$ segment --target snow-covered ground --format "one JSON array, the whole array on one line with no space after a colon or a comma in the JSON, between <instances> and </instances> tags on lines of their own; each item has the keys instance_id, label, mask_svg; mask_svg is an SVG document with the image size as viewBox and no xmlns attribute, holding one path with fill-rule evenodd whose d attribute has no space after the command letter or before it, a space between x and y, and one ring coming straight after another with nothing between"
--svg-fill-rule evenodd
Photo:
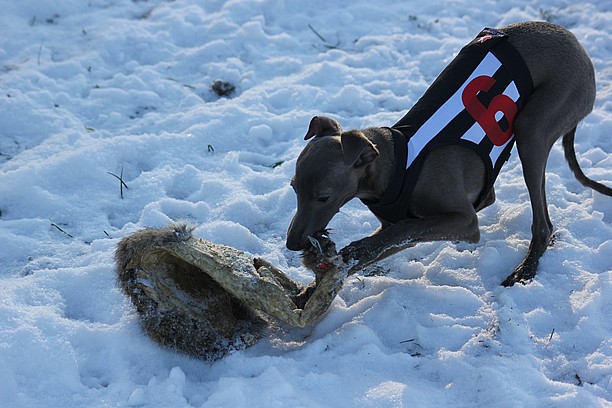
<instances>
[{"instance_id":1,"label":"snow-covered ground","mask_svg":"<svg viewBox=\"0 0 612 408\"><path fill-rule=\"evenodd\" d=\"M161 348L141 332L137 314L115 284L113 253L119 239L144 227L161 227L173 220L187 220L197 225L196 236L236 247L275 263L295 279L308 283L312 276L284 246L285 232L296 205L289 183L310 117L317 114L332 116L348 128L393 124L411 106L458 50L484 27L526 20L548 20L572 29L591 55L597 72L598 95L594 112L581 123L575 142L580 161L588 176L612 185L612 2L605 0L578 3L568 0L519 1L467 0L415 2L400 1L168 0L0 0L0 407L15 407L569 407L612 406L612 200L582 187L567 169L559 143L550 154L547 181L549 204L558 239L541 260L537 278L529 285L503 289L499 284L522 259L530 238L531 213L519 163L515 153L497 181L498 202L480 214L482 237L480 243L422 243L382 263L374 275L350 277L325 318L316 326L301 330L277 329L253 347L210 364ZM362 204L351 201L331 223L338 248L373 231L378 223ZM231 97L219 97L210 88L217 79L236 86ZM119 176L125 183L121 197Z\"/></svg>"}]
</instances>

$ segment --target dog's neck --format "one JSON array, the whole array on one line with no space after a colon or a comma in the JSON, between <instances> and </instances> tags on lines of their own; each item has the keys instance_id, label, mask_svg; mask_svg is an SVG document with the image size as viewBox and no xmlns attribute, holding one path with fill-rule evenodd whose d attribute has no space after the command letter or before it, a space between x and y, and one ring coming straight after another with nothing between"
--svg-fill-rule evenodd
<instances>
[{"instance_id":1,"label":"dog's neck","mask_svg":"<svg viewBox=\"0 0 612 408\"><path fill-rule=\"evenodd\" d=\"M377 201L383 194L388 186L395 167L395 157L393 136L391 132L388 128L369 128L362 131L370 141L375 145L379 152L379 156L371 163L367 165L360 179L358 191L356 197L364 200Z\"/></svg>"}]
</instances>

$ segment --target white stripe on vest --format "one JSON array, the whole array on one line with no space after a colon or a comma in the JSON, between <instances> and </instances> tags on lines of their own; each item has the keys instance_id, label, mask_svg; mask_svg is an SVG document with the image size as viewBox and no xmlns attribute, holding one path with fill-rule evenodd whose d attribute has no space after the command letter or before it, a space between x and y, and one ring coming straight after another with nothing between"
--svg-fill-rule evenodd
<instances>
[{"instance_id":1,"label":"white stripe on vest","mask_svg":"<svg viewBox=\"0 0 612 408\"><path fill-rule=\"evenodd\" d=\"M481 62L475 69L470 76L454 94L422 125L408 141L408 152L406 166L407 170L419 155L424 147L443 130L445 126L459 114L466 109L462 101L462 95L467 85L478 76L487 76L492 77L502 65L500 61L489 51ZM476 120L473 125L461 138L476 144L480 143L486 135ZM488 155L494 168L500 155L509 143L513 142L514 134L502 146L494 146ZM516 103L520 96L513 80L502 93L510 98ZM501 119L502 112L498 112L497 120Z\"/></svg>"}]
</instances>

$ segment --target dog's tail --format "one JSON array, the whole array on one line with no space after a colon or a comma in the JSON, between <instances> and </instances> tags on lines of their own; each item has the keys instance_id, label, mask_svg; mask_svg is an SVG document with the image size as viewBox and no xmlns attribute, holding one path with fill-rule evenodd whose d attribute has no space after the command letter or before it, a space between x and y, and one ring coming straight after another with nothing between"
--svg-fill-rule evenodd
<instances>
[{"instance_id":1,"label":"dog's tail","mask_svg":"<svg viewBox=\"0 0 612 408\"><path fill-rule=\"evenodd\" d=\"M612 196L612 189L587 177L582 170L577 160L574 145L574 140L576 128L575 128L563 136L563 145L565 157L573 173L579 182L585 186L589 187L600 193L608 196Z\"/></svg>"}]
</instances>

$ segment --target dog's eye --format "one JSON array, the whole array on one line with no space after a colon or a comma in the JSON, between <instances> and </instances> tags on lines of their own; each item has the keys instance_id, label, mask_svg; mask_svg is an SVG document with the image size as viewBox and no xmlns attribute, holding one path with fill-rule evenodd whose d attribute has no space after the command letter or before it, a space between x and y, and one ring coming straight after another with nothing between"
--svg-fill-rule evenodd
<instances>
[{"instance_id":1,"label":"dog's eye","mask_svg":"<svg viewBox=\"0 0 612 408\"><path fill-rule=\"evenodd\" d=\"M327 202L329 200L330 196L319 196L317 199L318 202L323 203Z\"/></svg>"}]
</instances>

